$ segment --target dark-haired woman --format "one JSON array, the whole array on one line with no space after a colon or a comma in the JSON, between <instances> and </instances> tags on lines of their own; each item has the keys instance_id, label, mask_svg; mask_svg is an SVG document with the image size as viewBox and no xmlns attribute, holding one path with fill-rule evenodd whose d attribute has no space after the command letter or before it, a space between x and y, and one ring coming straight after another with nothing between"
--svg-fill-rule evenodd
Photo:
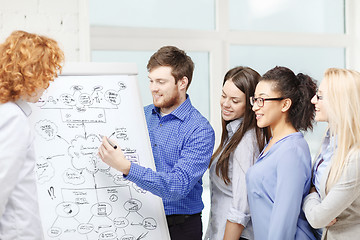
<instances>
[{"instance_id":1,"label":"dark-haired woman","mask_svg":"<svg viewBox=\"0 0 360 240\"><path fill-rule=\"evenodd\" d=\"M250 68L246 67L237 67L228 71L224 79L220 103L222 119L222 136L220 145L211 158L210 169L211 197L211 210L208 228L205 239L253 239L253 234L250 217L245 180L245 175L247 170L254 162L259 153L259 149L263 149L265 142L265 135L263 131L256 127L256 122L255 117L251 109L250 100L260 76L257 72Z\"/></svg>"},{"instance_id":2,"label":"dark-haired woman","mask_svg":"<svg viewBox=\"0 0 360 240\"><path fill-rule=\"evenodd\" d=\"M260 240L302 240L315 238L301 208L302 201L309 191L311 182L311 158L309 148L300 130L311 129L315 110L310 101L316 92L316 85L309 76L302 74L295 75L290 69L283 67L275 67L263 75L256 87L255 93L251 100L259 128L270 127L272 133L272 137L254 165L248 170L246 178L250 209L255 239Z\"/></svg>"}]
</instances>

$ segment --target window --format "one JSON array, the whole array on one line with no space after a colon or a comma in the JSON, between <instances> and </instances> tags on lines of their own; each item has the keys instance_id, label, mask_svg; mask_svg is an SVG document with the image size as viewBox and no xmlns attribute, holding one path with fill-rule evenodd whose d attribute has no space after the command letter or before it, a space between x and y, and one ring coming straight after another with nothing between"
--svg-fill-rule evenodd
<instances>
[{"instance_id":1,"label":"window","mask_svg":"<svg viewBox=\"0 0 360 240\"><path fill-rule=\"evenodd\" d=\"M318 0L314 1L310 0L300 0L302 1L287 0L230 0L229 10L230 14L230 28L234 30L257 31L295 32L310 33L334 33L339 34L344 33L344 24L345 20L344 15L344 0L334 0L330 1L324 0Z\"/></svg>"},{"instance_id":2,"label":"window","mask_svg":"<svg viewBox=\"0 0 360 240\"><path fill-rule=\"evenodd\" d=\"M92 60L98 62L135 62L138 67L138 79L141 98L144 106L152 103L152 99L149 87L148 73L146 69L147 63L149 59L156 50L152 51L92 51ZM188 52L187 54L191 57L195 65L195 68L192 81L188 91L192 103L208 120L210 116L209 91L209 61L207 52ZM201 88L201 94L199 91Z\"/></svg>"},{"instance_id":3,"label":"window","mask_svg":"<svg viewBox=\"0 0 360 240\"><path fill-rule=\"evenodd\" d=\"M202 0L195 1L185 0L135 0L131 1L117 0L90 0L91 46L93 61L114 61L137 62L144 105L151 102L145 65L151 54L164 45L174 45L186 51L193 59L196 65L194 79L189 91L193 103L210 121L216 133L217 147L221 133L221 119L219 102L224 74L232 67L240 65L250 66L262 74L276 65L285 65L297 72L307 73L316 79L321 80L324 70L329 67L353 67L360 64L360 48L358 39L360 26L358 19L360 12L360 4L355 0L320 0L316 1L306 0ZM313 132L305 133L313 156L317 153L325 125L318 124ZM204 193L205 209L203 213L203 225L206 232L210 204L209 202L208 175L204 179Z\"/></svg>"},{"instance_id":4,"label":"window","mask_svg":"<svg viewBox=\"0 0 360 240\"><path fill-rule=\"evenodd\" d=\"M214 0L199 0L195 1L189 0L176 1L172 0L116 0L90 0L90 21L91 25L113 26L132 27L158 28L183 29L196 29L215 30L215 5Z\"/></svg>"}]
</instances>

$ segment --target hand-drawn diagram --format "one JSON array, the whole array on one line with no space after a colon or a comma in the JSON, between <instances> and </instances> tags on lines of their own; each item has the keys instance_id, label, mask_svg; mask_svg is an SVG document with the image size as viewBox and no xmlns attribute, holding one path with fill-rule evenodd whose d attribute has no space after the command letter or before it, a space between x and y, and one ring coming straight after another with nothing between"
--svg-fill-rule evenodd
<instances>
[{"instance_id":1,"label":"hand-drawn diagram","mask_svg":"<svg viewBox=\"0 0 360 240\"><path fill-rule=\"evenodd\" d=\"M144 128L141 104L137 97L132 97L136 88L135 80L128 76L102 76L102 80L95 76L86 76L66 77L62 76L57 79L38 102L33 105L33 112L31 119L34 125L36 136L35 145L38 157L35 170L38 183L39 199L44 231L46 239L58 239L62 240L73 239L79 240L83 239L116 240L163 239L158 225L165 226L161 200L155 196L123 178L123 174L103 163L97 153L102 140L98 134L103 134L116 141L131 162L153 168L150 149L147 142L140 139L147 139L147 132L139 130ZM160 209L154 208L154 201L159 202Z\"/></svg>"}]
</instances>

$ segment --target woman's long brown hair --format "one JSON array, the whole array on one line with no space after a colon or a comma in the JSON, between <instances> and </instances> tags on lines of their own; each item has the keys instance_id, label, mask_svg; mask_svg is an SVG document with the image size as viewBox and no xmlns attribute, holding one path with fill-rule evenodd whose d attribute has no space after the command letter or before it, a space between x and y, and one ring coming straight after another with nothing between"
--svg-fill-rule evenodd
<instances>
[{"instance_id":1,"label":"woman's long brown hair","mask_svg":"<svg viewBox=\"0 0 360 240\"><path fill-rule=\"evenodd\" d=\"M268 128L261 129L257 127L255 115L250 104L250 97L254 95L256 86L261 76L254 70L248 67L239 66L232 69L227 72L224 78L223 86L227 80L232 80L235 86L245 94L246 104L243 120L238 129L227 144L225 144L228 139L228 132L225 126L230 122L222 119L222 133L220 145L212 156L209 167L216 157L220 156L216 164L216 174L223 179L225 184L229 185L231 181L228 174L229 162L229 156L236 148L247 131L251 129L255 129L258 147L261 151L264 148L266 141L269 137L269 133Z\"/></svg>"}]
</instances>

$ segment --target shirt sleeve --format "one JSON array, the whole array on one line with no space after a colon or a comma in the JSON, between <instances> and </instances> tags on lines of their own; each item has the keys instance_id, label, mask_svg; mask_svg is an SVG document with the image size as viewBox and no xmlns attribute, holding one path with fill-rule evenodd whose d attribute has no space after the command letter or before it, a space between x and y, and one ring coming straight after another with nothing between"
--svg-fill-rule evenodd
<instances>
[{"instance_id":1,"label":"shirt sleeve","mask_svg":"<svg viewBox=\"0 0 360 240\"><path fill-rule=\"evenodd\" d=\"M19 173L25 161L27 149L27 140L29 136L29 130L25 121L27 121L26 117L20 115L8 108L6 108L5 111L0 111L1 118L0 119L0 162L1 166L0 169L0 187L1 191L0 200L0 217L2 216L5 210L6 205L10 196L18 181Z\"/></svg>"},{"instance_id":2,"label":"shirt sleeve","mask_svg":"<svg viewBox=\"0 0 360 240\"><path fill-rule=\"evenodd\" d=\"M208 168L214 145L214 132L210 124L205 124L195 129L192 133L190 138L186 142L181 150L179 159L170 172L157 172L139 165L132 163L129 173L125 178L135 183L140 187L166 200L178 200L184 198L193 188L196 183L201 179L203 174Z\"/></svg>"},{"instance_id":3,"label":"shirt sleeve","mask_svg":"<svg viewBox=\"0 0 360 240\"><path fill-rule=\"evenodd\" d=\"M360 194L359 188L360 186L360 159L359 154L356 158L352 158L345 166L343 173L339 180L330 190L326 197L321 201L320 196L316 193L312 193L307 196L304 201L303 209L306 217L311 226L315 228L322 228L328 225L332 220L340 215L344 210L350 206L355 199L359 198Z\"/></svg>"},{"instance_id":4,"label":"shirt sleeve","mask_svg":"<svg viewBox=\"0 0 360 240\"><path fill-rule=\"evenodd\" d=\"M227 218L231 222L240 224L246 227L250 219L250 212L248 200L247 196L246 177L246 173L248 169L252 166L254 162L254 158L258 155L259 151L254 142L255 135L248 131L244 136L237 147L232 156L233 158L232 195L233 194L232 202Z\"/></svg>"},{"instance_id":5,"label":"shirt sleeve","mask_svg":"<svg viewBox=\"0 0 360 240\"><path fill-rule=\"evenodd\" d=\"M277 165L277 181L275 197L269 227L269 239L273 240L294 239L297 228L297 223L299 218L304 191L306 183L310 184L310 163L311 159L303 159L307 157L302 153L302 149L296 148L287 148L282 153ZM306 166L305 162L309 162L309 167Z\"/></svg>"}]
</instances>

